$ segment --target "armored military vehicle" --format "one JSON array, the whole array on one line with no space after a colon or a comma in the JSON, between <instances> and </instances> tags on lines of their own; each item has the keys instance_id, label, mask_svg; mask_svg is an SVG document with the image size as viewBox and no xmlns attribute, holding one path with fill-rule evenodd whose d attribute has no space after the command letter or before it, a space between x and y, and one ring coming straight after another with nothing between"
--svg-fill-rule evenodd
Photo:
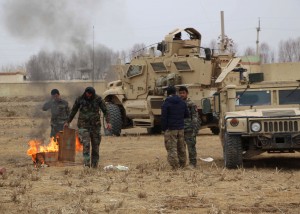
<instances>
[{"instance_id":1,"label":"armored military vehicle","mask_svg":"<svg viewBox=\"0 0 300 214\"><path fill-rule=\"evenodd\" d=\"M201 34L193 28L187 28L183 29L177 29L167 34L162 42L158 43L156 51L160 52L159 56L155 56L155 50L151 48L148 55L138 56L131 60L128 64L116 66L121 79L109 83L108 88L104 93L104 97L111 115L111 119L112 127L111 134L119 136L122 128L138 127L147 128L149 133L161 133L160 123L161 106L165 97L164 89L170 85L177 86L184 85L188 87L190 97L197 105L201 121L201 126L204 128L209 127L215 135L219 133L218 122L212 111L211 102L203 101L203 98L212 97L216 90L214 83L217 77L225 67L230 67L232 56L227 54L215 56L210 49L201 47ZM184 40L177 36L183 33L189 37ZM206 106L205 111L203 111L203 106Z\"/></svg>"},{"instance_id":2,"label":"armored military vehicle","mask_svg":"<svg viewBox=\"0 0 300 214\"><path fill-rule=\"evenodd\" d=\"M300 63L276 63L262 65L260 71L250 73L243 69L237 69L221 74L216 83L220 84L220 89L214 96L214 112L219 116L220 132L220 136L223 147L224 160L226 168L232 168L241 167L243 163L243 159L252 157L265 152L272 153L288 153L300 151L300 67Z\"/></svg>"}]
</instances>

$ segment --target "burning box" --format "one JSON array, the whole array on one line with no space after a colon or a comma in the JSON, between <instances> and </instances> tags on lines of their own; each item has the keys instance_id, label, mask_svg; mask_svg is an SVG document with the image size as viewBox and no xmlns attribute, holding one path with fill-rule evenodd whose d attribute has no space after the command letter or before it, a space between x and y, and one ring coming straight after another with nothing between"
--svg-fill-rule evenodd
<instances>
[{"instance_id":1,"label":"burning box","mask_svg":"<svg viewBox=\"0 0 300 214\"><path fill-rule=\"evenodd\" d=\"M46 163L48 165L56 164L58 160L58 152L40 152L36 154L36 164L44 164Z\"/></svg>"},{"instance_id":2,"label":"burning box","mask_svg":"<svg viewBox=\"0 0 300 214\"><path fill-rule=\"evenodd\" d=\"M75 157L76 151L82 151L82 146L79 141L79 139L76 133L75 129L70 129L72 128L65 127L63 131L59 132L56 137L56 141L53 137L47 146L42 146L41 141L37 140L32 140L28 143L30 147L27 151L27 154L31 156L33 161L36 166L44 164L49 165L53 165L59 162L75 162Z\"/></svg>"}]
</instances>

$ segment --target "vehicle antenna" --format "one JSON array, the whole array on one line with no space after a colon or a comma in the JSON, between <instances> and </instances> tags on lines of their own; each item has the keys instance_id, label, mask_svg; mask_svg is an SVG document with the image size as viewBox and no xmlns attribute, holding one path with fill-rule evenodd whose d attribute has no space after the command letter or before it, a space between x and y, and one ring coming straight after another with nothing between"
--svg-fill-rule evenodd
<instances>
[{"instance_id":1,"label":"vehicle antenna","mask_svg":"<svg viewBox=\"0 0 300 214\"><path fill-rule=\"evenodd\" d=\"M259 17L258 23L258 27L256 28L257 32L256 48L256 55L259 56L259 32L261 31L260 24L260 19Z\"/></svg>"}]
</instances>

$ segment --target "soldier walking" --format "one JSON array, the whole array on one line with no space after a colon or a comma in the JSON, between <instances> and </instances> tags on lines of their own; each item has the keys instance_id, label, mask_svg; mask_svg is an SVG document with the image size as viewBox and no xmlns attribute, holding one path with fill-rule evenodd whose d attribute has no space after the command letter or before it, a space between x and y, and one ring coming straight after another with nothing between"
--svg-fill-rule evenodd
<instances>
[{"instance_id":1,"label":"soldier walking","mask_svg":"<svg viewBox=\"0 0 300 214\"><path fill-rule=\"evenodd\" d=\"M193 101L188 98L188 91L187 87L183 86L182 85L179 89L179 96L185 101L188 108L189 113L189 117L184 119L184 139L188 149L189 159L189 165L192 167L196 167L197 163L196 139L196 136L199 130L200 123L199 120L197 108Z\"/></svg>"},{"instance_id":2,"label":"soldier walking","mask_svg":"<svg viewBox=\"0 0 300 214\"><path fill-rule=\"evenodd\" d=\"M109 122L109 115L105 103L100 96L97 95L93 87L87 87L82 95L77 98L73 106L70 114L64 126L69 126L69 125L73 119L79 109L78 123L77 121L79 136L80 140L83 145L83 150L84 166L90 167L97 168L99 160L99 150L101 139L101 133L100 108L103 113L106 120L107 125L107 129L111 129L111 126ZM92 149L91 156L90 158L90 145Z\"/></svg>"},{"instance_id":3,"label":"soldier walking","mask_svg":"<svg viewBox=\"0 0 300 214\"><path fill-rule=\"evenodd\" d=\"M186 164L186 149L184 139L184 118L189 116L187 106L183 100L178 96L176 94L176 88L170 85L167 89L167 94L168 96L165 100L162 106L162 110L161 119L162 130L164 131L165 145L168 155L167 159L173 170L175 170L179 167L183 168Z\"/></svg>"},{"instance_id":4,"label":"soldier walking","mask_svg":"<svg viewBox=\"0 0 300 214\"><path fill-rule=\"evenodd\" d=\"M51 91L51 100L48 101L43 105L42 110L44 111L51 110L51 130L50 135L51 139L52 137L56 138L56 135L58 132L63 130L64 124L68 117L69 113L69 109L68 102L62 99L61 100L60 94L58 89L54 89L52 90Z\"/></svg>"}]
</instances>

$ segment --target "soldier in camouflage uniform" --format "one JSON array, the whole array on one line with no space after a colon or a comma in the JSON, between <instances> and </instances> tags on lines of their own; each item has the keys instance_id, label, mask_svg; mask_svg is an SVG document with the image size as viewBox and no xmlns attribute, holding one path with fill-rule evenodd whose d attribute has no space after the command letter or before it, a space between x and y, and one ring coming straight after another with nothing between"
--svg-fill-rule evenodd
<instances>
[{"instance_id":1,"label":"soldier in camouflage uniform","mask_svg":"<svg viewBox=\"0 0 300 214\"><path fill-rule=\"evenodd\" d=\"M199 130L200 126L200 124L198 114L197 107L188 97L188 91L187 87L183 86L182 85L179 89L179 95L186 103L189 111L190 117L184 119L184 137L186 145L187 145L189 157L189 165L193 167L196 167L197 161L196 140L196 136Z\"/></svg>"},{"instance_id":2,"label":"soldier in camouflage uniform","mask_svg":"<svg viewBox=\"0 0 300 214\"><path fill-rule=\"evenodd\" d=\"M184 118L189 116L188 111L186 104L182 101L180 97L176 95L176 88L170 85L167 89L167 94L168 96L165 100L162 106L161 123L162 129L165 133L164 138L165 136L165 147L167 151L168 155L167 159L173 170L175 170L179 167L183 168L186 164L186 149L184 139Z\"/></svg>"},{"instance_id":3,"label":"soldier in camouflage uniform","mask_svg":"<svg viewBox=\"0 0 300 214\"><path fill-rule=\"evenodd\" d=\"M64 124L68 117L69 113L69 111L68 102L62 99L61 99L59 91L57 89L53 89L51 92L52 99L44 104L42 108L43 111L47 111L47 110L51 109L51 130L50 137L56 137L56 133L63 130Z\"/></svg>"},{"instance_id":4,"label":"soldier in camouflage uniform","mask_svg":"<svg viewBox=\"0 0 300 214\"><path fill-rule=\"evenodd\" d=\"M93 87L86 87L84 94L77 98L73 106L70 114L65 125L68 126L71 122L79 109L78 123L77 123L80 141L83 145L83 151L84 165L90 167L96 168L98 166L99 156L99 148L101 140L101 136L100 129L101 131L100 112L100 108L103 113L106 120L107 125L107 129L111 128L109 121L109 115L105 103L100 96L97 95ZM92 148L91 159L90 157L90 144Z\"/></svg>"}]
</instances>

